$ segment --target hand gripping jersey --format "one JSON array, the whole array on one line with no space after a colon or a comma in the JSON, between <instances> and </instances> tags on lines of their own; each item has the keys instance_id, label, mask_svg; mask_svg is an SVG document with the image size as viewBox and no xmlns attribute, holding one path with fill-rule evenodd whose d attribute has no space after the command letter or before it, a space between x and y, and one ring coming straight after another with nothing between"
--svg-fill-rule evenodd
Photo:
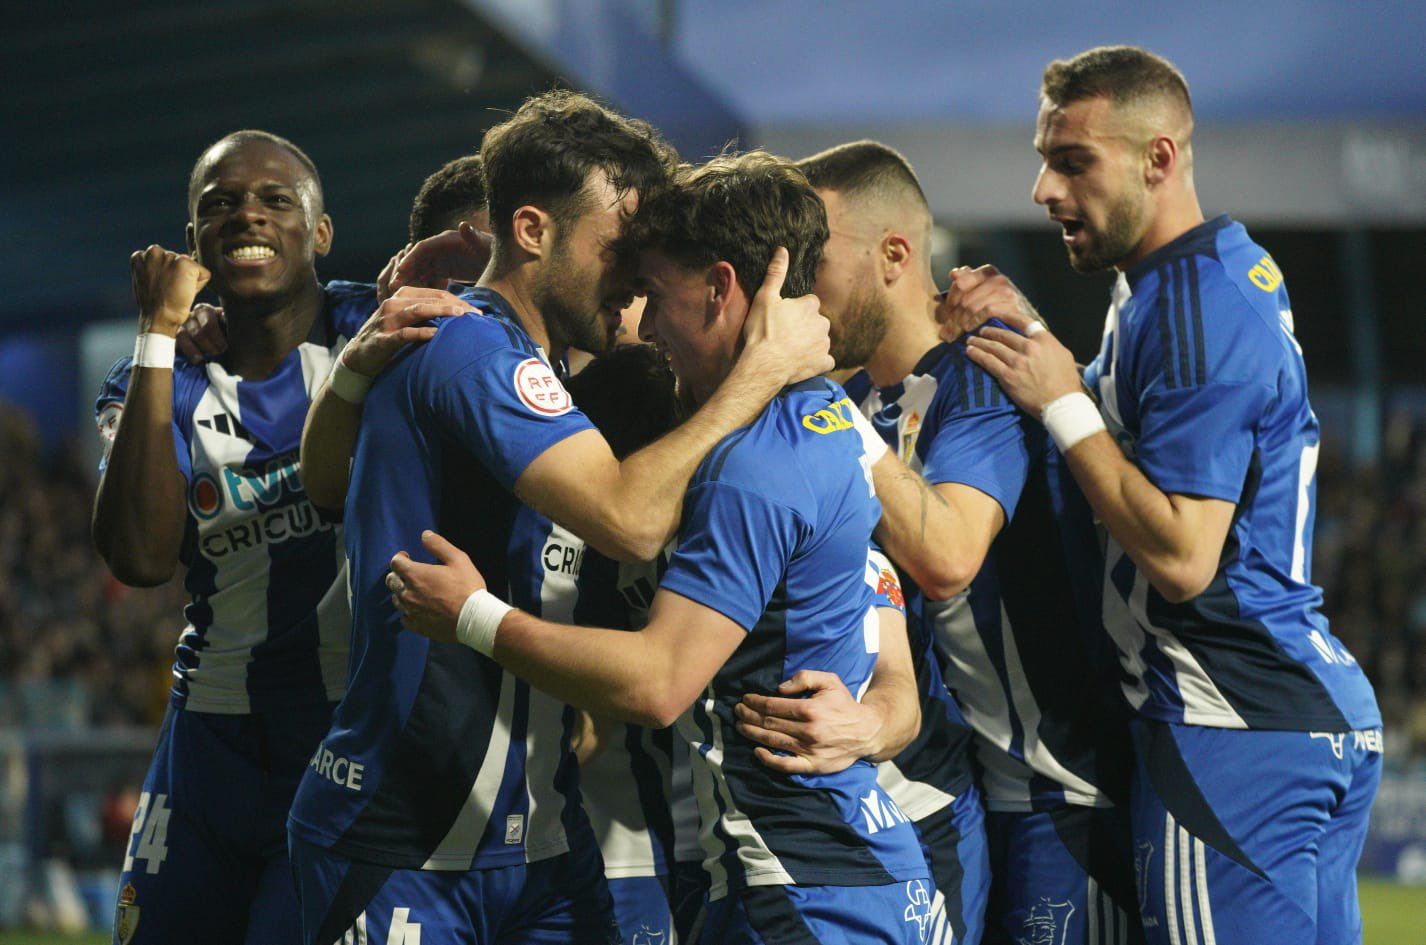
<instances>
[{"instance_id":1,"label":"hand gripping jersey","mask_svg":"<svg viewBox=\"0 0 1426 945\"><path fill-rule=\"evenodd\" d=\"M1342 731L1376 728L1381 721L1370 683L1320 615L1321 592L1310 580L1319 426L1308 401L1305 370L1281 273L1271 257L1226 215L1190 230L1119 277L1114 289L1101 352L1085 372L1086 383L1098 394L1106 423L1123 450L1158 488L1168 493L1224 500L1237 505L1218 571L1206 591L1185 603L1171 604L1155 590L1111 537L1106 553L1103 617L1121 652L1128 701L1142 716L1163 721L1230 728Z\"/></svg>"},{"instance_id":2,"label":"hand gripping jersey","mask_svg":"<svg viewBox=\"0 0 1426 945\"><path fill-rule=\"evenodd\" d=\"M549 447L592 426L572 404L556 373L499 295L476 287L461 297L482 311L442 320L432 341L409 348L375 381L367 397L355 451L345 517L353 605L352 676L330 732L312 759L289 816L291 833L314 845L353 859L404 869L459 870L517 865L558 855L569 849L572 831L588 829L579 809L576 765L568 744L572 710L507 673L497 664L463 645L434 643L402 628L384 583L391 556L403 548L418 560L431 560L419 540L424 529L434 529L468 553L495 593L532 614L544 615L547 592L566 600L571 574L544 566L552 524L522 504L510 491L524 469Z\"/></svg>"},{"instance_id":3,"label":"hand gripping jersey","mask_svg":"<svg viewBox=\"0 0 1426 945\"><path fill-rule=\"evenodd\" d=\"M230 374L216 361L194 366L177 357L174 363L173 437L179 466L187 485L188 517L181 555L191 602L185 609L186 626L175 650L173 704L195 711L238 714L325 704L340 698L345 687L350 616L340 527L322 519L307 499L297 471L300 437L311 397L325 380L339 351L376 307L374 287L334 281L324 288L325 304L308 337L263 380L247 380ZM128 356L117 363L104 382L95 408L102 437L111 445L123 410L132 364Z\"/></svg>"},{"instance_id":4,"label":"hand gripping jersey","mask_svg":"<svg viewBox=\"0 0 1426 945\"><path fill-rule=\"evenodd\" d=\"M748 887L775 885L876 886L925 877L926 867L910 821L876 782L876 767L862 761L835 775L784 776L756 761L753 744L735 731L733 707L746 692L773 694L781 682L804 668L837 673L851 692L860 693L871 677L878 648L878 622L865 576L868 541L879 512L860 440L848 418L853 407L840 387L822 379L784 389L752 424L730 434L703 460L688 489L678 545L660 587L721 612L749 632L747 637L677 724L677 734L688 743L712 901Z\"/></svg>"},{"instance_id":5,"label":"hand gripping jersey","mask_svg":"<svg viewBox=\"0 0 1426 945\"><path fill-rule=\"evenodd\" d=\"M1126 795L1129 766L1129 735L1118 705L1113 647L1099 619L1100 558L1090 511L1041 426L1016 408L989 375L969 361L963 343L941 344L927 352L903 382L877 391L863 373L848 387L889 445L931 484L958 483L975 488L1000 503L1006 522L967 592L948 601L931 601L909 581L906 591L912 637L924 652L934 646L940 671L974 732L986 806L992 810L1048 809L1068 804L1103 806Z\"/></svg>"}]
</instances>

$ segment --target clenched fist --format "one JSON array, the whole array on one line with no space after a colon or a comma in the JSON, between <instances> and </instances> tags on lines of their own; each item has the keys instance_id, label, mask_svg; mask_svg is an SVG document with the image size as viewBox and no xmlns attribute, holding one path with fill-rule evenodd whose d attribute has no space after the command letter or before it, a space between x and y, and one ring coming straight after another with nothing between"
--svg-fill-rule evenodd
<instances>
[{"instance_id":1,"label":"clenched fist","mask_svg":"<svg viewBox=\"0 0 1426 945\"><path fill-rule=\"evenodd\" d=\"M145 250L131 255L131 271L134 296L139 308L139 333L154 332L174 337L189 317L196 296L211 278L210 272L191 257L163 249L157 245L151 245Z\"/></svg>"}]
</instances>

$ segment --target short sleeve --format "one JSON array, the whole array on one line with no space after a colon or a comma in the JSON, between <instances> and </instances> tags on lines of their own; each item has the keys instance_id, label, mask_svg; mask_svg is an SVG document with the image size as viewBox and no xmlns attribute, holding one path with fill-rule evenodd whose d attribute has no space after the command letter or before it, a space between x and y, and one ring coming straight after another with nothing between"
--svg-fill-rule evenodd
<instances>
[{"instance_id":1,"label":"short sleeve","mask_svg":"<svg viewBox=\"0 0 1426 945\"><path fill-rule=\"evenodd\" d=\"M510 489L532 461L557 442L594 427L573 405L570 396L547 361L509 346L485 351L433 385L430 404L443 430L475 454L505 488Z\"/></svg>"},{"instance_id":2,"label":"short sleeve","mask_svg":"<svg viewBox=\"0 0 1426 945\"><path fill-rule=\"evenodd\" d=\"M873 591L873 606L877 608L891 608L905 614L905 599L898 575L892 563L874 543L868 550L866 581Z\"/></svg>"},{"instance_id":3,"label":"short sleeve","mask_svg":"<svg viewBox=\"0 0 1426 945\"><path fill-rule=\"evenodd\" d=\"M659 586L722 613L746 630L751 630L762 616L807 528L794 511L767 497L730 483L715 480L695 485L686 495L684 520L679 545Z\"/></svg>"},{"instance_id":4,"label":"short sleeve","mask_svg":"<svg viewBox=\"0 0 1426 945\"><path fill-rule=\"evenodd\" d=\"M1000 504L1008 522L1013 516L1028 474L1031 456L1023 416L991 376L969 361L958 348L955 365L956 383L939 388L932 409L936 422L932 430L923 429L922 435L932 434L931 442L924 445L922 474L930 484L958 483L980 490Z\"/></svg>"},{"instance_id":5,"label":"short sleeve","mask_svg":"<svg viewBox=\"0 0 1426 945\"><path fill-rule=\"evenodd\" d=\"M332 319L332 326L338 335L352 339L378 307L376 287L372 284L333 280L326 285Z\"/></svg>"},{"instance_id":6,"label":"short sleeve","mask_svg":"<svg viewBox=\"0 0 1426 945\"><path fill-rule=\"evenodd\" d=\"M1256 429L1274 394L1272 387L1259 383L1212 382L1192 387L1169 387L1161 377L1146 388L1139 405L1140 433L1134 447L1139 468L1164 492L1239 502L1256 444Z\"/></svg>"},{"instance_id":7,"label":"short sleeve","mask_svg":"<svg viewBox=\"0 0 1426 945\"><path fill-rule=\"evenodd\" d=\"M132 370L132 356L126 356L117 361L103 381L95 406L95 418L101 444L100 473L105 472L122 417ZM177 409L171 425L177 462L181 473L187 482L192 479L191 460L187 441L177 421ZM180 378L175 374L174 382L176 388Z\"/></svg>"}]
</instances>

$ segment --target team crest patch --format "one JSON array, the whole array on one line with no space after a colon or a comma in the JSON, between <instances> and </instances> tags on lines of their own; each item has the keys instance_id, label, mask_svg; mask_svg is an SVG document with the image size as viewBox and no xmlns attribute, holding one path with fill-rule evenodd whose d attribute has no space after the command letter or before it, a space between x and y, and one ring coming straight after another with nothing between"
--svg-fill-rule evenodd
<instances>
[{"instance_id":1,"label":"team crest patch","mask_svg":"<svg viewBox=\"0 0 1426 945\"><path fill-rule=\"evenodd\" d=\"M1053 902L1046 897L1040 897L1039 901L1031 908L1022 926L1023 937L1017 938L1018 945L1066 945L1070 917L1075 913L1074 905L1068 902Z\"/></svg>"},{"instance_id":2,"label":"team crest patch","mask_svg":"<svg viewBox=\"0 0 1426 945\"><path fill-rule=\"evenodd\" d=\"M116 906L114 927L116 939L119 945L128 945L136 931L140 916L140 910L136 903L136 888L130 883L124 886L120 892Z\"/></svg>"},{"instance_id":3,"label":"team crest patch","mask_svg":"<svg viewBox=\"0 0 1426 945\"><path fill-rule=\"evenodd\" d=\"M537 358L528 358L517 366L513 378L516 391L524 405L534 413L544 416L557 416L568 412L573 407L571 397L548 364Z\"/></svg>"}]
</instances>

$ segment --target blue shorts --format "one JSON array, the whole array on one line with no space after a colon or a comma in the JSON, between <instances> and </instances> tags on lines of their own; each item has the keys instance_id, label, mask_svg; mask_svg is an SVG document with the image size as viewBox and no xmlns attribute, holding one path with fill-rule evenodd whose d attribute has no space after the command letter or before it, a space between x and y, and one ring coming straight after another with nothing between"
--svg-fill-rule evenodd
<instances>
[{"instance_id":1,"label":"blue shorts","mask_svg":"<svg viewBox=\"0 0 1426 945\"><path fill-rule=\"evenodd\" d=\"M343 942L367 945L417 945L421 942L455 945L618 945L619 936L597 846L592 841L578 844L568 853L527 864L465 871L428 871L396 868L355 861L291 836L291 860L301 907L302 938L306 945L331 945Z\"/></svg>"},{"instance_id":2,"label":"blue shorts","mask_svg":"<svg viewBox=\"0 0 1426 945\"><path fill-rule=\"evenodd\" d=\"M978 789L971 783L960 793L952 804L914 822L931 877L931 918L926 927L926 945L944 945L953 941L959 945L976 945L981 938L991 881L984 814Z\"/></svg>"},{"instance_id":3,"label":"blue shorts","mask_svg":"<svg viewBox=\"0 0 1426 945\"><path fill-rule=\"evenodd\" d=\"M165 716L154 755L143 786L120 878L113 941L119 945L162 945L183 941L236 945L298 945L301 930L287 855L285 820L298 784L312 753L329 728L333 704L306 709L244 715L200 713L170 706Z\"/></svg>"},{"instance_id":4,"label":"blue shorts","mask_svg":"<svg viewBox=\"0 0 1426 945\"><path fill-rule=\"evenodd\" d=\"M758 886L731 893L707 904L700 941L709 945L904 945L922 945L929 940L931 913L931 887L927 880L914 880L879 886Z\"/></svg>"},{"instance_id":5,"label":"blue shorts","mask_svg":"<svg viewBox=\"0 0 1426 945\"><path fill-rule=\"evenodd\" d=\"M676 941L666 877L654 876L607 878L607 885L613 901L615 919L623 945L672 945Z\"/></svg>"},{"instance_id":6,"label":"blue shorts","mask_svg":"<svg viewBox=\"0 0 1426 945\"><path fill-rule=\"evenodd\" d=\"M1296 945L1345 945L1362 941L1355 871L1365 838L1369 812L1381 777L1381 730L1339 733L1229 730L1140 720L1131 724L1138 758L1131 793L1131 815L1139 899L1146 938L1151 945L1190 945L1280 942Z\"/></svg>"},{"instance_id":7,"label":"blue shorts","mask_svg":"<svg viewBox=\"0 0 1426 945\"><path fill-rule=\"evenodd\" d=\"M1048 811L986 813L992 881L984 945L1014 945L1021 942L1052 942L1056 945L1142 945L1143 935L1138 912L1131 847L1128 809L1068 806Z\"/></svg>"}]
</instances>

